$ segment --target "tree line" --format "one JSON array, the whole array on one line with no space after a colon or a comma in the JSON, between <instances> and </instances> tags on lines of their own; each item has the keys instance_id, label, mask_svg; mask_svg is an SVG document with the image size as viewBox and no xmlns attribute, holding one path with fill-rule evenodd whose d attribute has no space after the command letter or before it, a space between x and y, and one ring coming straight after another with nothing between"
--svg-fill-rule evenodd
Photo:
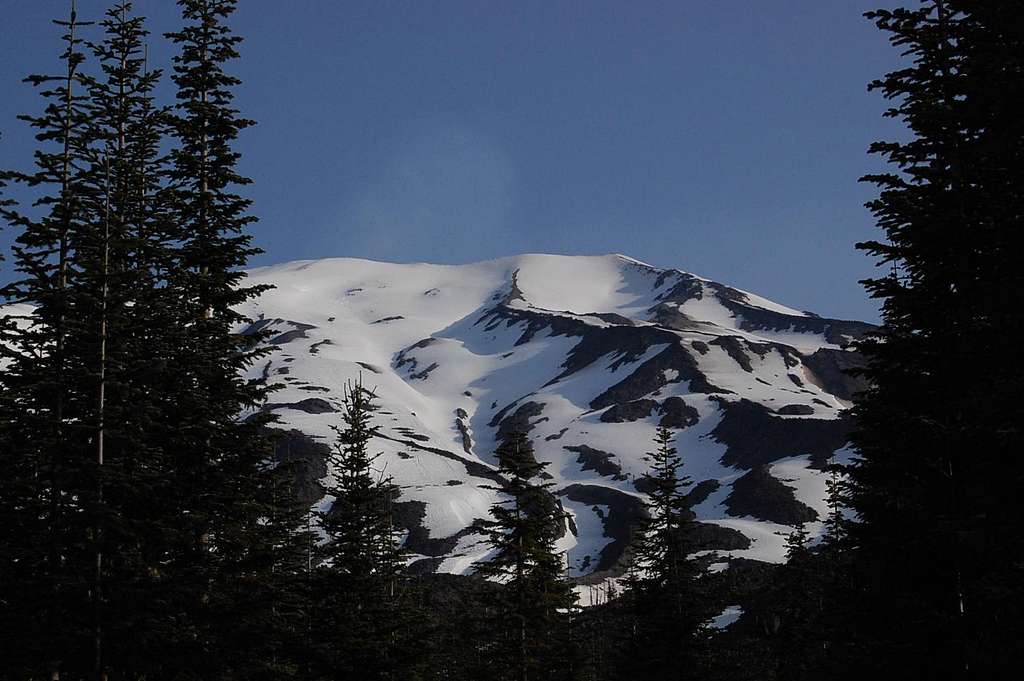
<instances>
[{"instance_id":1,"label":"tree line","mask_svg":"<svg viewBox=\"0 0 1024 681\"><path fill-rule=\"evenodd\" d=\"M248 331L238 307L263 291L245 284L242 268L257 251L246 229L253 222L235 140L251 124L234 106L231 67L241 40L229 27L236 0L179 0L181 28L164 36L177 47L170 74L176 100L162 104L154 94L165 73L147 62L145 21L120 0L95 25L80 19L75 8L56 24L62 33L59 71L25 79L41 93L41 113L22 116L38 140L33 169L0 172L0 215L14 233L0 336L0 679L504 679L508 680L994 678L1021 662L1023 466L1020 460L1023 374L1015 359L1021 329L1024 108L1024 7L995 0L932 0L867 15L907 57L908 65L869 85L892 103L887 115L907 124L908 139L872 145L892 170L863 178L880 189L870 205L884 238L859 245L884 271L864 284L883 307L881 331L858 344L870 386L855 399L854 461L826 467L829 511L820 538L797 526L787 538L787 561L777 566L735 559L719 572L700 548L684 467L671 430L660 427L648 457L646 513L635 529L629 570L602 603L582 609L554 545L567 520L526 435L512 432L497 449L500 500L475 529L489 553L470 576L412 574L392 518L397 490L373 455L375 394L359 383L347 386L326 482L331 505L316 513L296 501L289 464L274 457L273 416L261 408L273 386L243 376L268 351L261 331ZM728 628L711 625L727 604L743 612ZM1 193L14 184L32 200L17 202Z\"/></svg>"}]
</instances>

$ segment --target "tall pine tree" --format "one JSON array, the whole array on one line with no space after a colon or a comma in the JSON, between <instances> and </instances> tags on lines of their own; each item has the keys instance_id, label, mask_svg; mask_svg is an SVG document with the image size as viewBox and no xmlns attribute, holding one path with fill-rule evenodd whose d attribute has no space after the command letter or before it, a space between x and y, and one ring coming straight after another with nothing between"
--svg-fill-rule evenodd
<instances>
[{"instance_id":1,"label":"tall pine tree","mask_svg":"<svg viewBox=\"0 0 1024 681\"><path fill-rule=\"evenodd\" d=\"M247 321L236 309L264 289L245 285L243 267L256 250L245 228L256 219L247 213L251 202L237 192L250 181L237 171L239 153L233 148L239 133L252 124L231 105L239 80L225 71L241 40L227 24L236 6L235 0L179 0L184 26L168 36L180 51L174 58L173 80L177 88L169 178L178 249L167 273L177 327L168 364L166 438L175 457L167 496L175 505L166 516L179 519L168 530L174 544L169 565L181 618L189 624L176 635L184 659L200 660L205 676L238 675L250 678L270 678L293 671L276 656L252 656L251 640L273 641L287 609L290 622L297 623L303 616L295 611L296 570L301 570L304 522L271 460L272 451L264 427L270 418L257 409L272 386L244 379L244 371L267 352L261 333L242 333Z\"/></svg>"},{"instance_id":2,"label":"tall pine tree","mask_svg":"<svg viewBox=\"0 0 1024 681\"><path fill-rule=\"evenodd\" d=\"M669 674L695 676L700 662L706 623L710 616L700 580L702 571L697 561L689 555L693 552L693 515L685 492L692 482L680 472L684 464L673 444L674 436L669 427L658 427L655 441L657 448L645 457L649 465L644 481L648 489L647 516L642 522L633 545L633 566L626 582L625 602L632 610L633 628L625 646L622 667L638 679L657 679Z\"/></svg>"},{"instance_id":3,"label":"tall pine tree","mask_svg":"<svg viewBox=\"0 0 1024 681\"><path fill-rule=\"evenodd\" d=\"M3 211L11 208L16 205L15 200L5 197L4 191L8 185L10 172L0 168L0 218L4 215ZM0 262L3 262L3 255L0 253ZM2 140L2 135L0 135L0 140Z\"/></svg>"},{"instance_id":4,"label":"tall pine tree","mask_svg":"<svg viewBox=\"0 0 1024 681\"><path fill-rule=\"evenodd\" d=\"M311 633L316 657L315 677L327 679L363 678L368 679L391 679L410 678L408 653L414 650L403 622L407 613L400 607L403 588L401 574L404 558L391 516L391 505L396 489L369 447L379 431L373 423L374 397L360 382L346 386L342 424L335 427L337 438L328 460L331 473L327 494L334 499L328 511L318 514L324 541L317 551L318 564L313 583L319 601L315 607Z\"/></svg>"},{"instance_id":5,"label":"tall pine tree","mask_svg":"<svg viewBox=\"0 0 1024 681\"><path fill-rule=\"evenodd\" d=\"M5 302L19 305L20 318L7 325L0 416L0 463L5 471L0 496L4 549L0 574L3 583L2 634L10 653L6 661L15 679L19 673L59 678L65 669L92 669L90 593L81 576L90 574L86 514L93 487L86 482L94 472L74 425L79 419L80 371L71 363L70 341L77 325L78 270L74 261L74 245L97 221L88 193L90 130L88 96L89 79L83 74L82 27L73 4L69 19L54 22L64 30L63 72L53 76L33 75L25 80L41 89L47 105L39 116L21 116L36 132L35 171L10 175L35 194L34 210L3 209L6 221L20 232L13 246L15 281L3 290Z\"/></svg>"},{"instance_id":6,"label":"tall pine tree","mask_svg":"<svg viewBox=\"0 0 1024 681\"><path fill-rule=\"evenodd\" d=\"M237 42L223 24L234 3L182 3L186 27L173 37L183 48L176 64L180 114L172 119L152 98L160 74L146 64L143 21L121 0L105 15L103 40L87 45L100 71L95 77L81 71L86 58L78 15L58 23L66 30L63 75L30 77L48 100L43 115L23 117L37 130L36 171L5 174L37 194L34 210L20 211L10 202L0 202L3 218L20 232L13 253L17 280L3 289L4 302L17 304L4 316L0 381L0 454L5 472L0 488L0 583L0 635L13 652L5 656L2 677L100 678L287 678L298 670L296 639L305 626L306 516L293 500L285 469L272 464L261 411L242 418L268 390L239 376L260 353L260 335L238 333L245 321L232 308L258 292L241 286L241 267L252 251L244 234L246 202L231 190L240 183L230 142L246 124L229 106L232 80L220 68ZM166 165L164 135L171 129L177 137L172 166Z\"/></svg>"},{"instance_id":7,"label":"tall pine tree","mask_svg":"<svg viewBox=\"0 0 1024 681\"><path fill-rule=\"evenodd\" d=\"M885 266L885 274L865 282L870 294L882 302L882 332L859 345L870 361L865 374L871 385L855 404L857 459L850 468L850 502L859 520L848 527L853 569L844 612L852 615L844 670L849 678L986 678L1021 662L1022 649L1014 625L1024 614L1024 544L1019 531L1024 519L1020 490L1024 483L1023 372L1011 361L1024 321L1017 303L1024 289L1024 271L1017 260L1024 244L1024 5L993 0L927 0L912 8L874 11L867 15L908 59L907 65L870 85L893 103L887 115L905 123L911 134L908 140L875 143L871 150L891 163L892 171L864 178L880 187L879 197L869 204L885 237L859 246Z\"/></svg>"},{"instance_id":8,"label":"tall pine tree","mask_svg":"<svg viewBox=\"0 0 1024 681\"><path fill-rule=\"evenodd\" d=\"M166 558L158 501L169 468L166 444L160 439L164 403L160 385L167 355L166 340L175 338L173 323L166 313L170 302L166 273L174 252L164 183L166 164L161 148L167 129L167 112L154 103L154 90L162 74L148 69L144 40L148 37L143 18L132 14L132 3L122 0L109 9L102 23L103 40L89 45L101 73L90 83L92 195L98 222L76 247L76 258L82 269L81 328L74 363L85 369L84 432L96 464L94 529L94 646L98 673L109 668L120 674L152 674L169 614L158 607L163 586L159 567Z\"/></svg>"},{"instance_id":9,"label":"tall pine tree","mask_svg":"<svg viewBox=\"0 0 1024 681\"><path fill-rule=\"evenodd\" d=\"M501 490L508 497L491 507L492 518L483 527L491 553L487 561L477 565L476 574L502 584L501 590L486 590L484 601L489 611L489 633L493 641L484 657L497 678L514 680L571 678L573 659L568 617L577 597L564 576L563 557L555 551L555 541L565 524L565 513L549 491L551 485L540 478L546 464L537 461L530 441L524 433L511 433L498 448L499 472L508 482Z\"/></svg>"}]
</instances>

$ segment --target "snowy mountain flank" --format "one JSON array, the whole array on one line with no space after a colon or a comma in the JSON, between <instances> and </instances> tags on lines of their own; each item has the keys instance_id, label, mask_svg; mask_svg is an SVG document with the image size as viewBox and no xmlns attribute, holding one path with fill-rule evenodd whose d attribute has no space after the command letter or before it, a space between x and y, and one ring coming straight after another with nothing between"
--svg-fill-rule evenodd
<instances>
[{"instance_id":1,"label":"snowy mountain flank","mask_svg":"<svg viewBox=\"0 0 1024 681\"><path fill-rule=\"evenodd\" d=\"M270 330L277 351L252 370L252 377L281 385L269 405L286 434L278 445L278 458L297 462L299 491L310 505L329 505L320 483L329 472L324 461L347 381L360 380L378 396L379 463L402 489L394 510L417 570L463 573L488 553L474 527L502 492L493 450L510 431L527 431L551 478L552 490L570 517L558 547L567 552L570 574L585 583L622 573L631 522L642 512L644 457L659 423L672 428L690 478L703 549L721 556L780 562L786 533L802 521L815 534L825 513L823 463L846 454L849 423L839 415L859 386L842 372L860 360L844 346L874 327L866 323L821 318L682 271L656 268L620 255L590 256L525 255L466 265L394 264L342 258L294 262L249 271L249 283L275 286L244 308L255 329Z\"/></svg>"}]
</instances>

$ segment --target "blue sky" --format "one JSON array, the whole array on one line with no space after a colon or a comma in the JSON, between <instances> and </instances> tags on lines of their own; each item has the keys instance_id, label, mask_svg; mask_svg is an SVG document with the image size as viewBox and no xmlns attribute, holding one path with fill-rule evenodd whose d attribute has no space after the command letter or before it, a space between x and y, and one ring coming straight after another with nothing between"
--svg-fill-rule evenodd
<instances>
[{"instance_id":1,"label":"blue sky","mask_svg":"<svg viewBox=\"0 0 1024 681\"><path fill-rule=\"evenodd\" d=\"M853 249L854 242L875 236L873 220L863 205L875 192L856 178L880 166L864 152L872 140L901 134L895 123L880 118L885 104L865 83L898 65L899 55L861 14L881 3L858 0L493 1L299 0L242 0L233 25L247 39L232 70L245 81L236 100L246 115L259 121L238 143L260 221L252 230L265 252L257 264L339 255L401 261L465 262L524 252L587 253L621 252L659 266L680 267L824 315L875 320L878 312L856 281L873 272L871 261ZM59 32L48 20L66 12L67 0L0 0L0 166L23 166L31 160L32 140L16 114L39 110L40 100L21 77L58 68ZM176 8L171 0L136 0L136 11L149 17L155 35L176 27ZM83 18L99 18L106 2L78 0ZM170 50L158 36L151 47L154 62L169 65Z\"/></svg>"}]
</instances>

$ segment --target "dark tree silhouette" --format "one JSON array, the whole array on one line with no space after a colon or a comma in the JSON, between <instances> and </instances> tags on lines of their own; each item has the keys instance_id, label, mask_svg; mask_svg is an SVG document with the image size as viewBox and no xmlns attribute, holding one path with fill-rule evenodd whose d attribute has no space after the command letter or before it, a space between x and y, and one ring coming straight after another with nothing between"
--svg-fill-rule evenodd
<instances>
[{"instance_id":1,"label":"dark tree silhouette","mask_svg":"<svg viewBox=\"0 0 1024 681\"><path fill-rule=\"evenodd\" d=\"M874 11L867 14L907 58L907 65L870 85L893 103L887 115L905 123L911 134L906 141L878 142L870 149L890 162L892 171L866 177L881 190L870 206L885 236L858 246L878 260L885 273L864 283L883 306L882 332L858 345L870 360L865 375L871 384L855 405L857 459L850 469L850 502L858 517L847 533L854 566L843 612L851 616L844 672L849 678L985 678L1020 661L1021 648L1010 623L1020 620L1024 603L1024 542L1019 531L1024 515L1019 489L1024 482L1022 393L1024 374L1012 360L1024 318L1018 309L1024 275L1018 256L1024 243L1024 30L1024 5L990 0L928 0L913 8Z\"/></svg>"}]
</instances>

